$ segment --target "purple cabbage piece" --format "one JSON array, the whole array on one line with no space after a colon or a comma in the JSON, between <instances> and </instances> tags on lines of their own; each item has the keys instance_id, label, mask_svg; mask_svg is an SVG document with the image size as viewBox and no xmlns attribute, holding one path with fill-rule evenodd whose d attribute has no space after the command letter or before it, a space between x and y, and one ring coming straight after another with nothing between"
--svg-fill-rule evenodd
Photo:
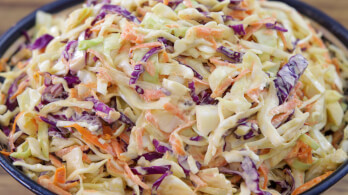
<instances>
[{"instance_id":1,"label":"purple cabbage piece","mask_svg":"<svg viewBox=\"0 0 348 195\"><path fill-rule=\"evenodd\" d=\"M46 87L42 95L41 99L41 103L45 105L46 104L60 100L66 99L68 96L67 92L65 92L62 84L53 84L55 85L51 85L47 87Z\"/></svg>"},{"instance_id":2,"label":"purple cabbage piece","mask_svg":"<svg viewBox=\"0 0 348 195\"><path fill-rule=\"evenodd\" d=\"M160 178L153 183L152 190L152 194L154 194L153 191L156 191L161 184L164 179L171 174L173 173L171 171L167 171L167 172L163 174Z\"/></svg>"},{"instance_id":3,"label":"purple cabbage piece","mask_svg":"<svg viewBox=\"0 0 348 195\"><path fill-rule=\"evenodd\" d=\"M48 136L53 137L64 138L63 133L58 129L52 126L50 128L49 126L48 132Z\"/></svg>"},{"instance_id":4,"label":"purple cabbage piece","mask_svg":"<svg viewBox=\"0 0 348 195\"><path fill-rule=\"evenodd\" d=\"M194 77L199 78L197 79L203 80L203 76L202 76L195 70L190 66L186 64L182 63L179 61L180 64L185 66L189 68L193 71L194 75Z\"/></svg>"},{"instance_id":5,"label":"purple cabbage piece","mask_svg":"<svg viewBox=\"0 0 348 195\"><path fill-rule=\"evenodd\" d=\"M191 137L190 140L193 141L199 141L204 137L200 136L194 136L196 137Z\"/></svg>"},{"instance_id":6,"label":"purple cabbage piece","mask_svg":"<svg viewBox=\"0 0 348 195\"><path fill-rule=\"evenodd\" d=\"M98 111L108 114L115 109L111 108L107 105L96 99L92 97L87 97L86 100L89 101L93 102L94 106L93 104L93 108L97 111Z\"/></svg>"},{"instance_id":7,"label":"purple cabbage piece","mask_svg":"<svg viewBox=\"0 0 348 195\"><path fill-rule=\"evenodd\" d=\"M145 70L144 67L140 64L138 64L134 66L134 70L131 74L131 79L130 77L129 85L135 84L139 78L142 73L146 71Z\"/></svg>"},{"instance_id":8,"label":"purple cabbage piece","mask_svg":"<svg viewBox=\"0 0 348 195\"><path fill-rule=\"evenodd\" d=\"M80 78L74 75L67 75L69 76L65 76L64 79L65 79L67 83L69 88L72 88L76 85L81 83L80 79L78 79Z\"/></svg>"},{"instance_id":9,"label":"purple cabbage piece","mask_svg":"<svg viewBox=\"0 0 348 195\"><path fill-rule=\"evenodd\" d=\"M213 98L211 98L211 93L210 89L208 89L203 91L199 94L201 100L200 101L200 105L215 105L219 102Z\"/></svg>"},{"instance_id":10,"label":"purple cabbage piece","mask_svg":"<svg viewBox=\"0 0 348 195\"><path fill-rule=\"evenodd\" d=\"M304 58L301 54L297 54L289 59L289 62L282 67L277 73L277 77L274 81L275 86L277 90L277 94L279 101L279 105L283 104L287 99L289 95L291 90L292 90L307 67L308 66L308 62L306 58Z\"/></svg>"},{"instance_id":11,"label":"purple cabbage piece","mask_svg":"<svg viewBox=\"0 0 348 195\"><path fill-rule=\"evenodd\" d=\"M227 15L222 15L222 18L224 22L227 22L231 20L232 21L235 19L231 16Z\"/></svg>"},{"instance_id":12,"label":"purple cabbage piece","mask_svg":"<svg viewBox=\"0 0 348 195\"><path fill-rule=\"evenodd\" d=\"M154 152L151 152L143 154L135 159L132 160L137 161L138 161L141 157L143 157L147 160L150 161L164 157L163 156L163 155L162 153Z\"/></svg>"},{"instance_id":13,"label":"purple cabbage piece","mask_svg":"<svg viewBox=\"0 0 348 195\"><path fill-rule=\"evenodd\" d=\"M10 99L14 94L17 90L18 89L19 81L25 77L26 75L27 74L23 73L21 75L14 80L9 89L7 94L7 98L5 104L6 105L8 110L12 111L15 110L15 109L18 105L17 98L16 98L12 100Z\"/></svg>"},{"instance_id":14,"label":"purple cabbage piece","mask_svg":"<svg viewBox=\"0 0 348 195\"><path fill-rule=\"evenodd\" d=\"M196 96L195 90L195 86L193 81L188 84L188 88L190 89L190 94L192 98L193 101L198 105L200 104L200 100L198 96L197 94Z\"/></svg>"},{"instance_id":15,"label":"purple cabbage piece","mask_svg":"<svg viewBox=\"0 0 348 195\"><path fill-rule=\"evenodd\" d=\"M9 127L4 126L4 127L1 128L2 132L7 136L9 136L9 135L11 131Z\"/></svg>"},{"instance_id":16,"label":"purple cabbage piece","mask_svg":"<svg viewBox=\"0 0 348 195\"><path fill-rule=\"evenodd\" d=\"M220 46L217 50L217 52L224 54L225 56L232 60L232 63L241 63L242 61L243 54L242 53L233 51L223 46Z\"/></svg>"},{"instance_id":17,"label":"purple cabbage piece","mask_svg":"<svg viewBox=\"0 0 348 195\"><path fill-rule=\"evenodd\" d=\"M272 29L283 32L288 32L288 30L283 27L277 24L280 24L277 22L274 23L266 23L266 28L271 29Z\"/></svg>"},{"instance_id":18,"label":"purple cabbage piece","mask_svg":"<svg viewBox=\"0 0 348 195\"><path fill-rule=\"evenodd\" d=\"M144 88L143 90L140 86L136 85L135 88L136 92L139 94L144 94Z\"/></svg>"},{"instance_id":19,"label":"purple cabbage piece","mask_svg":"<svg viewBox=\"0 0 348 195\"><path fill-rule=\"evenodd\" d=\"M168 52L174 52L174 43L163 37L159 37L157 40L162 43L163 43L167 51L168 49Z\"/></svg>"},{"instance_id":20,"label":"purple cabbage piece","mask_svg":"<svg viewBox=\"0 0 348 195\"><path fill-rule=\"evenodd\" d=\"M261 195L270 195L272 194L266 191L262 191L259 186L259 175L255 164L252 160L252 159L248 157L244 157L244 158L241 164L241 169L242 167L243 172L233 171L230 172L241 176L244 180L248 189L256 194Z\"/></svg>"},{"instance_id":21,"label":"purple cabbage piece","mask_svg":"<svg viewBox=\"0 0 348 195\"><path fill-rule=\"evenodd\" d=\"M160 153L164 154L165 153L168 151L171 152L173 152L172 149L166 146L162 145L161 144L158 140L155 139L154 138L152 142L157 152Z\"/></svg>"},{"instance_id":22,"label":"purple cabbage piece","mask_svg":"<svg viewBox=\"0 0 348 195\"><path fill-rule=\"evenodd\" d=\"M189 175L190 171L189 165L187 161L188 157L186 156L179 156L178 159L178 163L183 170L186 175Z\"/></svg>"},{"instance_id":23,"label":"purple cabbage piece","mask_svg":"<svg viewBox=\"0 0 348 195\"><path fill-rule=\"evenodd\" d=\"M285 170L284 168L285 175L286 173L289 177L291 181L289 182L286 180L279 181L275 181L275 183L279 185L281 187L281 191L280 191L282 195L292 195L290 194L294 191L295 187L295 180L291 173L290 169L286 168Z\"/></svg>"},{"instance_id":24,"label":"purple cabbage piece","mask_svg":"<svg viewBox=\"0 0 348 195\"><path fill-rule=\"evenodd\" d=\"M165 165L161 166L157 166L145 167L141 167L131 168L131 171L136 175L145 175L160 174L164 174L169 171L170 171L171 167L171 165Z\"/></svg>"},{"instance_id":25,"label":"purple cabbage piece","mask_svg":"<svg viewBox=\"0 0 348 195\"><path fill-rule=\"evenodd\" d=\"M127 10L124 8L120 6L116 5L113 5L108 4L104 5L101 9L103 11L107 12L116 13L121 15L126 18L126 19L135 23L140 24L140 21L133 15Z\"/></svg>"},{"instance_id":26,"label":"purple cabbage piece","mask_svg":"<svg viewBox=\"0 0 348 195\"><path fill-rule=\"evenodd\" d=\"M93 25L97 22L105 18L106 14L106 12L105 11L101 11L95 18L92 22L91 25Z\"/></svg>"},{"instance_id":27,"label":"purple cabbage piece","mask_svg":"<svg viewBox=\"0 0 348 195\"><path fill-rule=\"evenodd\" d=\"M74 40L69 42L68 42L63 52L63 56L65 59L65 60L69 61L71 58L72 60L72 58L77 46L78 46L78 41Z\"/></svg>"},{"instance_id":28,"label":"purple cabbage piece","mask_svg":"<svg viewBox=\"0 0 348 195\"><path fill-rule=\"evenodd\" d=\"M149 50L143 57L141 61L143 62L147 62L152 55L159 53L162 49L162 47L160 46L156 47L155 47Z\"/></svg>"},{"instance_id":29,"label":"purple cabbage piece","mask_svg":"<svg viewBox=\"0 0 348 195\"><path fill-rule=\"evenodd\" d=\"M246 34L246 32L245 32L243 24L240 24L236 25L229 25L229 27L230 27L234 30L235 34L242 35L242 36Z\"/></svg>"},{"instance_id":30,"label":"purple cabbage piece","mask_svg":"<svg viewBox=\"0 0 348 195\"><path fill-rule=\"evenodd\" d=\"M54 37L48 34L45 34L43 35L37 39L36 40L33 44L29 45L28 48L32 50L38 49L42 49L46 47L54 38Z\"/></svg>"}]
</instances>

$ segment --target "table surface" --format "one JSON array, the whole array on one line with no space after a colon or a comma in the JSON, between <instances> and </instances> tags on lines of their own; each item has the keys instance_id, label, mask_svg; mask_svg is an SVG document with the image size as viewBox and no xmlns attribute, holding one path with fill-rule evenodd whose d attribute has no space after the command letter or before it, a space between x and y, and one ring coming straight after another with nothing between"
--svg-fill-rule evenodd
<instances>
[{"instance_id":1,"label":"table surface","mask_svg":"<svg viewBox=\"0 0 348 195\"><path fill-rule=\"evenodd\" d=\"M0 0L0 18L2 18L0 25L0 35L13 25L20 19L41 6L48 3L54 1L52 0ZM348 0L302 0L320 9L343 24L348 29L348 16L347 12L348 6ZM2 195L28 195L33 193L30 192L17 182L0 168L0 190ZM323 194L330 195L341 195L348 194L348 176L347 176Z\"/></svg>"}]
</instances>

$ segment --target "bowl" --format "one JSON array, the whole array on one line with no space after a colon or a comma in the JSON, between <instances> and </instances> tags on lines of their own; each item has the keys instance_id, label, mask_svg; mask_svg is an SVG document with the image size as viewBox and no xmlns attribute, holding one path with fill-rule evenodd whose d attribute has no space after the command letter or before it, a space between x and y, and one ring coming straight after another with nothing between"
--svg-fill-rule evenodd
<instances>
[{"instance_id":1,"label":"bowl","mask_svg":"<svg viewBox=\"0 0 348 195\"><path fill-rule=\"evenodd\" d=\"M325 38L343 50L348 55L348 30L336 21L319 10L315 8L297 0L277 0L285 3L298 10L298 12L312 20L316 29L320 29L323 33ZM0 57L9 56L16 51L16 46L23 42L22 32L30 30L35 24L35 15L38 10L44 11L50 13L58 13L68 9L84 2L84 0L59 0L49 4L40 8L24 18L6 32L0 38ZM9 158L0 154L0 166L15 179L35 194L46 195L55 194L43 187L28 177L18 168L14 166ZM332 174L320 183L302 194L305 195L310 195L322 193L336 183L346 175L348 174L348 161L346 161ZM0 149L2 149L1 145Z\"/></svg>"}]
</instances>

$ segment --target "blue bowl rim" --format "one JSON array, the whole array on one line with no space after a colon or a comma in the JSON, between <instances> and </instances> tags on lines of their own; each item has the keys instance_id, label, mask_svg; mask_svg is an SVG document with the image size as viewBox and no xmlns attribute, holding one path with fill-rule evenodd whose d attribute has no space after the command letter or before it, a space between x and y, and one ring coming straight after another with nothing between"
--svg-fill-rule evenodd
<instances>
[{"instance_id":1,"label":"blue bowl rim","mask_svg":"<svg viewBox=\"0 0 348 195\"><path fill-rule=\"evenodd\" d=\"M50 13L57 13L73 6L84 2L84 0L59 0L46 5L36 10L21 20L1 36L0 41L0 57L3 56L6 51L16 40L22 36L22 32L31 29L35 24L35 16L37 11L41 10ZM348 47L348 30L335 20L317 9L303 2L296 0L277 0L287 4L296 9L299 13L315 20L319 24L327 29L347 47ZM36 194L44 195L55 194L43 187L28 177L18 168L12 165L12 162L6 157L0 154L0 166L15 179L29 190ZM330 176L320 183L302 194L305 195L309 195L320 194L336 183L346 175L348 174L348 161L346 161L332 174Z\"/></svg>"}]
</instances>

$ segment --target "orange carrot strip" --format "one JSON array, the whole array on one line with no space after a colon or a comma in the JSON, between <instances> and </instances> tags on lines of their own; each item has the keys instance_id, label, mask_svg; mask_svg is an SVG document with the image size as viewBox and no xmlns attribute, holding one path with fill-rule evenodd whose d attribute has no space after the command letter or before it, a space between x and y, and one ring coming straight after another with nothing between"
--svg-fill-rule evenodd
<instances>
[{"instance_id":1,"label":"orange carrot strip","mask_svg":"<svg viewBox=\"0 0 348 195\"><path fill-rule=\"evenodd\" d=\"M10 156L11 152L9 152L4 149L0 151L1 154L6 156Z\"/></svg>"},{"instance_id":2,"label":"orange carrot strip","mask_svg":"<svg viewBox=\"0 0 348 195\"><path fill-rule=\"evenodd\" d=\"M142 182L138 176L133 174L133 173L129 167L128 164L124 163L124 168L127 175L132 181L140 186L145 189L150 189L148 185Z\"/></svg>"},{"instance_id":3,"label":"orange carrot strip","mask_svg":"<svg viewBox=\"0 0 348 195\"><path fill-rule=\"evenodd\" d=\"M50 154L49 157L50 160L52 164L53 165L58 168L63 166L63 165L59 159L54 156Z\"/></svg>"},{"instance_id":4,"label":"orange carrot strip","mask_svg":"<svg viewBox=\"0 0 348 195\"><path fill-rule=\"evenodd\" d=\"M196 121L191 121L186 123L182 125L181 125L174 130L170 135L169 139L169 143L172 145L174 153L184 156L187 153L184 150L182 143L177 137L179 132L182 130L192 126Z\"/></svg>"},{"instance_id":5,"label":"orange carrot strip","mask_svg":"<svg viewBox=\"0 0 348 195\"><path fill-rule=\"evenodd\" d=\"M61 183L59 184L64 184L66 180L66 170L65 166L63 166L61 167L56 169L56 171L54 177L54 182L52 183L56 184Z\"/></svg>"},{"instance_id":6,"label":"orange carrot strip","mask_svg":"<svg viewBox=\"0 0 348 195\"><path fill-rule=\"evenodd\" d=\"M75 187L80 183L78 182L77 181L72 183L58 184L59 187L63 189L68 191L70 189Z\"/></svg>"},{"instance_id":7,"label":"orange carrot strip","mask_svg":"<svg viewBox=\"0 0 348 195\"><path fill-rule=\"evenodd\" d=\"M129 144L130 137L125 133L124 132L120 134L119 137L128 144Z\"/></svg>"},{"instance_id":8,"label":"orange carrot strip","mask_svg":"<svg viewBox=\"0 0 348 195\"><path fill-rule=\"evenodd\" d=\"M258 171L263 175L264 179L263 187L261 188L265 189L267 188L268 178L268 171L267 167L266 167L262 165L261 165L258 170Z\"/></svg>"},{"instance_id":9,"label":"orange carrot strip","mask_svg":"<svg viewBox=\"0 0 348 195\"><path fill-rule=\"evenodd\" d=\"M151 43L146 43L140 44L130 48L129 52L132 53L134 50L142 48L149 48L162 46L162 43L160 42L149 42Z\"/></svg>"},{"instance_id":10,"label":"orange carrot strip","mask_svg":"<svg viewBox=\"0 0 348 195\"><path fill-rule=\"evenodd\" d=\"M18 88L16 92L10 97L10 100L14 100L17 96L24 92L25 89L27 89L25 88L29 86L29 82L28 81L25 81L21 82L18 86Z\"/></svg>"},{"instance_id":11,"label":"orange carrot strip","mask_svg":"<svg viewBox=\"0 0 348 195\"><path fill-rule=\"evenodd\" d=\"M208 60L215 65L227 66L235 68L236 66L236 65L223 61L216 57L213 57Z\"/></svg>"},{"instance_id":12,"label":"orange carrot strip","mask_svg":"<svg viewBox=\"0 0 348 195\"><path fill-rule=\"evenodd\" d=\"M152 101L160 99L161 97L165 97L166 95L160 90L144 89L144 94L141 96L147 101Z\"/></svg>"},{"instance_id":13,"label":"orange carrot strip","mask_svg":"<svg viewBox=\"0 0 348 195\"><path fill-rule=\"evenodd\" d=\"M60 157L61 158L65 155L71 152L74 148L79 147L80 147L81 151L85 151L89 149L90 148L86 145L80 146L75 145L73 146L69 146L71 147L64 148L56 152L55 151L56 156Z\"/></svg>"},{"instance_id":14,"label":"orange carrot strip","mask_svg":"<svg viewBox=\"0 0 348 195\"><path fill-rule=\"evenodd\" d=\"M95 135L93 135L90 131L85 128L84 128L77 124L73 124L65 127L72 127L76 129L82 136L83 139L88 142L106 151L110 154L114 156L115 156L115 152L114 154L112 147L109 144L105 143L103 144L99 142L99 138Z\"/></svg>"},{"instance_id":15,"label":"orange carrot strip","mask_svg":"<svg viewBox=\"0 0 348 195\"><path fill-rule=\"evenodd\" d=\"M181 110L179 110L179 108L172 104L168 102L169 103L164 104L164 109L172 114L176 116L182 120L186 122L189 120L187 118Z\"/></svg>"},{"instance_id":16,"label":"orange carrot strip","mask_svg":"<svg viewBox=\"0 0 348 195\"><path fill-rule=\"evenodd\" d=\"M313 179L309 181L297 188L292 192L292 195L297 195L302 193L306 191L311 188L325 179L333 173L333 171L330 171L326 173Z\"/></svg>"},{"instance_id":17,"label":"orange carrot strip","mask_svg":"<svg viewBox=\"0 0 348 195\"><path fill-rule=\"evenodd\" d=\"M127 22L125 27L121 35L121 37L122 39L130 41L134 43L138 43L138 44L143 42L144 38L142 35L136 33L134 29L133 30L133 26L132 23Z\"/></svg>"},{"instance_id":18,"label":"orange carrot strip","mask_svg":"<svg viewBox=\"0 0 348 195\"><path fill-rule=\"evenodd\" d=\"M145 129L141 127L141 128L136 130L136 138L138 147L138 151L142 152L143 150L143 137Z\"/></svg>"},{"instance_id":19,"label":"orange carrot strip","mask_svg":"<svg viewBox=\"0 0 348 195\"><path fill-rule=\"evenodd\" d=\"M191 172L189 173L190 177L190 180L194 182L197 186L194 191L195 193L199 188L207 186L207 183L203 181L200 177L196 175Z\"/></svg>"},{"instance_id":20,"label":"orange carrot strip","mask_svg":"<svg viewBox=\"0 0 348 195\"><path fill-rule=\"evenodd\" d=\"M48 176L40 176L38 179L38 183L44 187L57 194L62 195L70 195L72 194L59 187L55 185L51 182L50 181L47 177Z\"/></svg>"},{"instance_id":21,"label":"orange carrot strip","mask_svg":"<svg viewBox=\"0 0 348 195\"><path fill-rule=\"evenodd\" d=\"M12 153L14 148L15 148L14 143L14 136L13 138L16 128L17 121L21 115L23 115L24 112L19 112L21 113L18 113L14 120L14 122L12 126L12 129L9 135L9 143L11 150Z\"/></svg>"},{"instance_id":22,"label":"orange carrot strip","mask_svg":"<svg viewBox=\"0 0 348 195\"><path fill-rule=\"evenodd\" d=\"M285 37L283 32L279 31L277 31L278 36L280 37L283 43L284 46L284 50L285 49L289 48Z\"/></svg>"},{"instance_id":23,"label":"orange carrot strip","mask_svg":"<svg viewBox=\"0 0 348 195\"><path fill-rule=\"evenodd\" d=\"M115 174L123 174L123 171L116 168L113 163L112 163L110 159L109 159L106 164L106 169L107 167L108 171L110 171Z\"/></svg>"},{"instance_id":24,"label":"orange carrot strip","mask_svg":"<svg viewBox=\"0 0 348 195\"><path fill-rule=\"evenodd\" d=\"M254 24L256 25L251 25L247 27L245 31L246 31L246 33L243 38L245 40L249 39L254 33L263 27L263 24Z\"/></svg>"},{"instance_id":25,"label":"orange carrot strip","mask_svg":"<svg viewBox=\"0 0 348 195\"><path fill-rule=\"evenodd\" d=\"M121 160L123 159L121 155L122 152L123 154L123 151L120 144L117 140L111 140L111 144L113 149L116 153L117 158Z\"/></svg>"},{"instance_id":26,"label":"orange carrot strip","mask_svg":"<svg viewBox=\"0 0 348 195\"><path fill-rule=\"evenodd\" d=\"M163 0L163 4L166 5L170 4L169 3L169 0Z\"/></svg>"},{"instance_id":27,"label":"orange carrot strip","mask_svg":"<svg viewBox=\"0 0 348 195\"><path fill-rule=\"evenodd\" d=\"M208 87L210 86L208 82L201 80L195 77L193 79L194 82Z\"/></svg>"}]
</instances>

